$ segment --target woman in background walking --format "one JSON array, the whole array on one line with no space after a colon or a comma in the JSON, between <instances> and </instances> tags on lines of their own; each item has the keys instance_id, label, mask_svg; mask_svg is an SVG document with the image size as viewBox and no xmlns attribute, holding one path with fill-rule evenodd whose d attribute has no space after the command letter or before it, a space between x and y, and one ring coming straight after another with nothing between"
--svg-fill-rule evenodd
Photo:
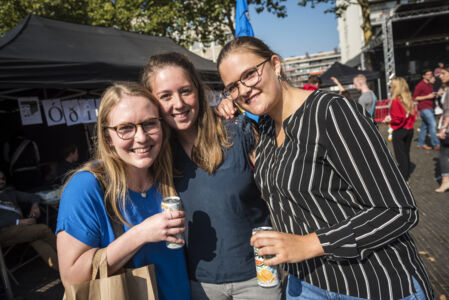
<instances>
[{"instance_id":1,"label":"woman in background walking","mask_svg":"<svg viewBox=\"0 0 449 300\"><path fill-rule=\"evenodd\" d=\"M439 132L439 138L441 139L440 156L440 164L442 180L441 186L434 191L442 193L449 189L449 144L443 141L447 140L447 135L449 135L449 88L448 90L449 82L449 67L445 67L441 69L440 78L444 87L445 87L445 91L441 99L443 107L443 114L442 116L443 120L442 125Z\"/></svg>"},{"instance_id":2,"label":"woman in background walking","mask_svg":"<svg viewBox=\"0 0 449 300\"><path fill-rule=\"evenodd\" d=\"M410 149L413 136L414 125L416 118L416 113L413 101L409 87L405 79L401 77L398 77L391 80L392 101L390 111L390 115L391 119L390 123L393 130L393 146L396 159L400 171L407 183L410 175Z\"/></svg>"}]
</instances>

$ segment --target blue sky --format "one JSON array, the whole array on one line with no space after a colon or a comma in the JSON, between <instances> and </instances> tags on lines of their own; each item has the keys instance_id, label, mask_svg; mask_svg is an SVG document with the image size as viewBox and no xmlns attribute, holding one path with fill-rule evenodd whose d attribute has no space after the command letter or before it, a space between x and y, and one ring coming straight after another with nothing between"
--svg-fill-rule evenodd
<instances>
[{"instance_id":1,"label":"blue sky","mask_svg":"<svg viewBox=\"0 0 449 300\"><path fill-rule=\"evenodd\" d=\"M251 23L256 37L261 39L276 52L284 58L295 56L302 56L307 52L310 54L320 52L333 51L335 47L339 48L339 41L337 27L337 20L334 14L324 14L324 10L331 5L327 4L317 4L315 8L298 6L296 0L289 0L284 2L287 8L288 17L284 18L278 18L274 15L265 11L261 14L257 14L253 6L249 6L249 14Z\"/></svg>"}]
</instances>

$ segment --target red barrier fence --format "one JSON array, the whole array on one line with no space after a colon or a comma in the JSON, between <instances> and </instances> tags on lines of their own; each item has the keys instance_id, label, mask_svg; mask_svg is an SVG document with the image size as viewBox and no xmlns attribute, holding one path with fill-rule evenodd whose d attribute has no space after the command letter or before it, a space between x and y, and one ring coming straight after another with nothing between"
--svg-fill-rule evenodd
<instances>
[{"instance_id":1,"label":"red barrier fence","mask_svg":"<svg viewBox=\"0 0 449 300\"><path fill-rule=\"evenodd\" d=\"M382 122L385 118L385 117L389 115L390 104L391 100L389 99L385 99L381 100L377 100L374 114L375 120L377 123Z\"/></svg>"},{"instance_id":2,"label":"red barrier fence","mask_svg":"<svg viewBox=\"0 0 449 300\"><path fill-rule=\"evenodd\" d=\"M378 123L383 121L389 114L390 108L390 104L391 100L389 99L385 99L381 100L377 100L374 115L375 121L378 122ZM415 109L417 112L417 102L415 102Z\"/></svg>"}]
</instances>

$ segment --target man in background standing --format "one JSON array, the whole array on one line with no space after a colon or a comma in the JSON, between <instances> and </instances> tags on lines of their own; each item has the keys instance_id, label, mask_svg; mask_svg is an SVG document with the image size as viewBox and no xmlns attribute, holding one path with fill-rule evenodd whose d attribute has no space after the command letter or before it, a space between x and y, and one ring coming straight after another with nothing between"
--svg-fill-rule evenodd
<instances>
[{"instance_id":1,"label":"man in background standing","mask_svg":"<svg viewBox=\"0 0 449 300\"><path fill-rule=\"evenodd\" d=\"M356 75L353 79L354 88L361 92L361 94L358 100L358 103L364 107L367 112L372 116L374 113L377 98L373 91L368 87L367 82L365 75L361 74Z\"/></svg>"},{"instance_id":2,"label":"man in background standing","mask_svg":"<svg viewBox=\"0 0 449 300\"><path fill-rule=\"evenodd\" d=\"M436 97L436 93L433 92L433 86L434 78L433 73L431 69L425 69L422 73L422 79L415 87L413 95L413 99L418 102L418 112L421 117L422 121L418 138L418 149L432 150L430 149L438 150L440 147L440 142L436 134L436 122L434 112L434 98ZM427 133L428 131L430 135L430 140L432 147L425 144Z\"/></svg>"}]
</instances>

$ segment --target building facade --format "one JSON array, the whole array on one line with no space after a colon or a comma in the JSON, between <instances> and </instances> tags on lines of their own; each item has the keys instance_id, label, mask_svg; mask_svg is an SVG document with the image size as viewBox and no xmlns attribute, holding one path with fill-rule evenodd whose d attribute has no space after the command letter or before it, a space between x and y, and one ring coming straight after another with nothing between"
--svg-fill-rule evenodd
<instances>
[{"instance_id":1,"label":"building facade","mask_svg":"<svg viewBox=\"0 0 449 300\"><path fill-rule=\"evenodd\" d=\"M339 34L339 44L341 52L341 62L344 64L358 56L362 51L362 49L365 45L364 36L362 28L362 14L360 6L356 4L350 4L346 10L338 19L337 29ZM398 5L410 3L417 1L411 0L368 0L370 7L370 19L374 38L381 29L381 27L384 16L390 16ZM337 0L337 6L349 2L346 0ZM354 66L355 64L350 64Z\"/></svg>"},{"instance_id":2,"label":"building facade","mask_svg":"<svg viewBox=\"0 0 449 300\"><path fill-rule=\"evenodd\" d=\"M325 72L334 62L338 62L342 59L339 51L335 50L330 52L324 52L313 54L307 54L303 56L298 56L286 58L282 61L284 73L291 84L297 87L302 87L307 81L310 75L319 75Z\"/></svg>"}]
</instances>

